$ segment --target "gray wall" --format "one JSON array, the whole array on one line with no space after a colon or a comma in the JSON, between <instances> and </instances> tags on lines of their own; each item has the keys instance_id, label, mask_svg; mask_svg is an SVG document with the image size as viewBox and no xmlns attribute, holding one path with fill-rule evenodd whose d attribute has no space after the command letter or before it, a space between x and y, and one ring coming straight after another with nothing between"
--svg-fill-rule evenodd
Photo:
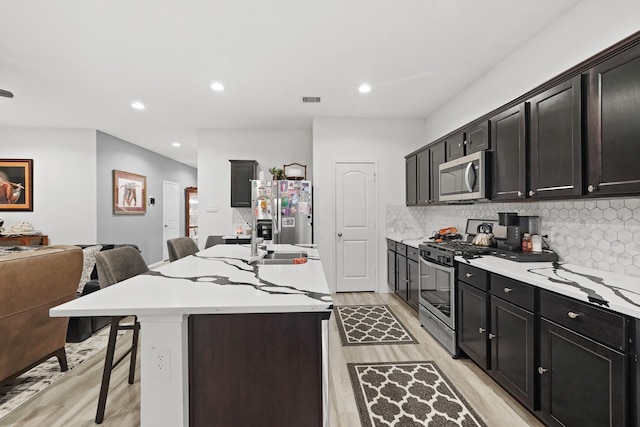
<instances>
[{"instance_id":1,"label":"gray wall","mask_svg":"<svg viewBox=\"0 0 640 427\"><path fill-rule=\"evenodd\" d=\"M102 132L97 131L97 243L133 243L139 246L147 263L152 264L162 260L163 248L166 244L163 240L163 180L179 183L182 190L190 186L197 186L197 173L196 169ZM147 212L143 215L113 215L113 207L112 174L114 169L146 176L147 186L147 203L149 197L154 197L156 202L154 206L147 204ZM182 197L180 211L180 235L184 235L184 197Z\"/></svg>"}]
</instances>

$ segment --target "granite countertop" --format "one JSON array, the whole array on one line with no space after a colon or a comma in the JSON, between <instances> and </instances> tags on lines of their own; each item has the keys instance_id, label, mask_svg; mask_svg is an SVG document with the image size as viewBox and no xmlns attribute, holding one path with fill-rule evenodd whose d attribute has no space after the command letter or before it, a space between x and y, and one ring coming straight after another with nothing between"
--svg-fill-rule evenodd
<instances>
[{"instance_id":1,"label":"granite countertop","mask_svg":"<svg viewBox=\"0 0 640 427\"><path fill-rule=\"evenodd\" d=\"M462 256L456 256L456 261L467 264L501 275L570 297L640 319L640 277L634 277L581 266L557 262L515 262L489 255L470 258L466 258Z\"/></svg>"},{"instance_id":2,"label":"granite countertop","mask_svg":"<svg viewBox=\"0 0 640 427\"><path fill-rule=\"evenodd\" d=\"M250 245L217 245L143 274L53 308L49 311L52 317L99 315L148 315L295 312L330 311L333 305L331 296L317 249L308 245L268 245L265 249L283 252L306 252L308 256L307 262L302 264L266 265L250 264ZM260 256L266 255L266 250L260 250Z\"/></svg>"}]
</instances>

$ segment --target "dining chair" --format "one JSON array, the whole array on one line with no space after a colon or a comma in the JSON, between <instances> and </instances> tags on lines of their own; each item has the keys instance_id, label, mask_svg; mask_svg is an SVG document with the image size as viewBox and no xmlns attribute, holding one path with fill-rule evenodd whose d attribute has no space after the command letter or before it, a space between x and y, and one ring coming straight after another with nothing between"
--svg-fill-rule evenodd
<instances>
[{"instance_id":1,"label":"dining chair","mask_svg":"<svg viewBox=\"0 0 640 427\"><path fill-rule=\"evenodd\" d=\"M224 244L225 242L222 235L211 235L209 237L208 235L205 245L205 249L219 244Z\"/></svg>"},{"instance_id":2,"label":"dining chair","mask_svg":"<svg viewBox=\"0 0 640 427\"><path fill-rule=\"evenodd\" d=\"M167 240L167 244L170 262L172 262L187 256L197 253L199 249L196 243L189 237L180 237L176 238Z\"/></svg>"},{"instance_id":3,"label":"dining chair","mask_svg":"<svg viewBox=\"0 0 640 427\"><path fill-rule=\"evenodd\" d=\"M122 323L126 316L113 316L112 318L98 403L95 422L101 424L104 418L110 379L112 371L126 356L130 354L130 361L128 383L133 384L135 375L136 359L140 326L135 315L132 323ZM150 271L139 251L133 247L121 247L98 253L96 257L96 264L99 282L102 288ZM133 330L132 346L114 362L114 357L118 332L124 330Z\"/></svg>"}]
</instances>

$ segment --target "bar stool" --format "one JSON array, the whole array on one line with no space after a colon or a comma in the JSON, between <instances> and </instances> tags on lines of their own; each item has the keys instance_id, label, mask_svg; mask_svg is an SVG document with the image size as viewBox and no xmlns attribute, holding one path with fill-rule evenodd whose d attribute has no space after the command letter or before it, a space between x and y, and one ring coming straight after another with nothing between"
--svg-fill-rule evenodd
<instances>
[{"instance_id":1,"label":"bar stool","mask_svg":"<svg viewBox=\"0 0 640 427\"><path fill-rule=\"evenodd\" d=\"M121 323L126 316L114 316L112 318L98 403L95 421L98 425L103 422L110 379L112 370L130 353L130 361L128 383L133 384L134 379L140 324L134 316L133 323ZM101 287L109 286L119 282L150 271L138 250L132 247L123 247L101 252L96 256L96 266ZM123 330L133 330L132 346L114 362L114 356L118 331Z\"/></svg>"}]
</instances>

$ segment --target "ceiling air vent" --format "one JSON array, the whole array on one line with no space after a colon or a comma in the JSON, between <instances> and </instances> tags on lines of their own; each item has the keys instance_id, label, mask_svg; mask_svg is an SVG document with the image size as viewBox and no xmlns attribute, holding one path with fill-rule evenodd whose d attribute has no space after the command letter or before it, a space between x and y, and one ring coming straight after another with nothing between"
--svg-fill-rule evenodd
<instances>
[{"instance_id":1,"label":"ceiling air vent","mask_svg":"<svg viewBox=\"0 0 640 427\"><path fill-rule=\"evenodd\" d=\"M319 97L310 97L304 96L306 97L302 97L302 102L305 103L320 103L321 98Z\"/></svg>"}]
</instances>

